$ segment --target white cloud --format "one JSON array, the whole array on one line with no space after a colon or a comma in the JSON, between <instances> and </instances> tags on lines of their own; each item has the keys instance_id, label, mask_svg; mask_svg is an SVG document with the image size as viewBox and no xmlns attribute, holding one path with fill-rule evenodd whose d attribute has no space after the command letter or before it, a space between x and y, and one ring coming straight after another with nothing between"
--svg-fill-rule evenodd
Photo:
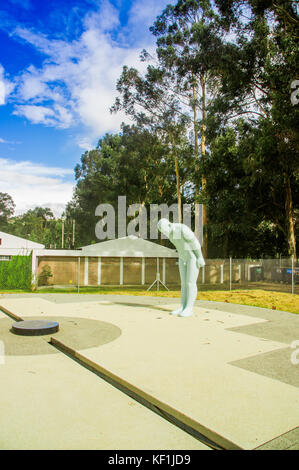
<instances>
[{"instance_id":1,"label":"white cloud","mask_svg":"<svg viewBox=\"0 0 299 470\"><path fill-rule=\"evenodd\" d=\"M4 105L8 96L12 91L13 90L14 86L5 76L5 72L3 67L0 63L0 105Z\"/></svg>"},{"instance_id":2,"label":"white cloud","mask_svg":"<svg viewBox=\"0 0 299 470\"><path fill-rule=\"evenodd\" d=\"M37 124L38 123L51 124L52 121L53 123L53 116L55 116L55 114L53 110L49 108L43 107L45 106L28 105L24 105L22 106L18 106L17 110L12 114L18 115L22 115L32 122Z\"/></svg>"},{"instance_id":3,"label":"white cloud","mask_svg":"<svg viewBox=\"0 0 299 470\"><path fill-rule=\"evenodd\" d=\"M14 145L19 144L22 142L16 141L7 141L6 139L0 138L0 144L7 144Z\"/></svg>"},{"instance_id":4,"label":"white cloud","mask_svg":"<svg viewBox=\"0 0 299 470\"><path fill-rule=\"evenodd\" d=\"M17 107L13 114L26 117L30 121L35 124L42 124L55 127L62 128L68 128L71 124L73 119L71 113L67 109L60 105L54 104L52 108L47 108L43 106L39 105L21 105Z\"/></svg>"},{"instance_id":5,"label":"white cloud","mask_svg":"<svg viewBox=\"0 0 299 470\"><path fill-rule=\"evenodd\" d=\"M0 165L1 169L0 178L0 187L2 192L6 192L12 196L17 208L16 215L21 214L28 210L38 206L51 208L56 216L60 216L66 205L71 199L73 192L74 183L69 180L69 175L73 175L73 170L55 167L48 167L44 165L39 165L29 161L25 161L17 162L12 160L0 158Z\"/></svg>"},{"instance_id":6,"label":"white cloud","mask_svg":"<svg viewBox=\"0 0 299 470\"><path fill-rule=\"evenodd\" d=\"M140 37L146 38L148 42L151 38L155 43L155 38L153 38L152 33L150 33L149 29L153 24L159 14L160 15L167 5L176 2L172 2L168 0L135 0L132 4L130 11L128 24L124 31L125 35L130 38L131 41L140 41Z\"/></svg>"},{"instance_id":7,"label":"white cloud","mask_svg":"<svg viewBox=\"0 0 299 470\"><path fill-rule=\"evenodd\" d=\"M83 21L84 24L87 30L91 30L98 29L104 32L107 31L111 31L120 25L120 23L117 9L107 0L103 0L101 4L99 11L95 13L93 12L87 13Z\"/></svg>"},{"instance_id":8,"label":"white cloud","mask_svg":"<svg viewBox=\"0 0 299 470\"><path fill-rule=\"evenodd\" d=\"M124 113L110 115L110 109L117 95L116 83L122 71L123 65L138 67L145 67L139 60L140 51L145 47L152 48L155 39L145 32L168 2L164 0L156 1L135 0L130 10L128 24L121 28L119 24L119 12L106 0L101 3L98 12L89 12L82 20L85 29L78 39L70 42L48 38L44 35L21 27L16 28L13 34L28 42L47 57L40 69L31 66L18 77L15 114L26 117L30 122L63 128L80 124L85 135L77 141L85 140L90 142L107 132L118 132L122 121L130 121Z\"/></svg>"},{"instance_id":9,"label":"white cloud","mask_svg":"<svg viewBox=\"0 0 299 470\"><path fill-rule=\"evenodd\" d=\"M46 96L47 88L46 84L41 80L40 81L40 77L34 75L33 67L31 67L31 73L25 74L22 85L22 91L23 99L27 101L35 98L38 97L41 99Z\"/></svg>"},{"instance_id":10,"label":"white cloud","mask_svg":"<svg viewBox=\"0 0 299 470\"><path fill-rule=\"evenodd\" d=\"M110 109L117 95L116 88L116 82L121 73L123 64L135 66L139 60L139 49L133 50L118 46L112 43L109 36L101 31L94 29L89 29L82 34L80 41L70 44L66 44L61 41L52 41L29 34L25 37L32 43L50 57L40 70L31 67L20 78L18 88L18 98L27 104L20 104L16 106L15 114L22 115L32 122L66 128L75 123L81 123L87 128L91 137L99 136L106 132L117 131L121 123L125 118L124 114L110 115ZM43 102L47 102L47 106L44 106ZM25 36L23 30L22 32L23 39Z\"/></svg>"},{"instance_id":11,"label":"white cloud","mask_svg":"<svg viewBox=\"0 0 299 470\"><path fill-rule=\"evenodd\" d=\"M87 137L78 137L76 140L76 144L85 151L89 151L95 148L94 142L90 139Z\"/></svg>"}]
</instances>

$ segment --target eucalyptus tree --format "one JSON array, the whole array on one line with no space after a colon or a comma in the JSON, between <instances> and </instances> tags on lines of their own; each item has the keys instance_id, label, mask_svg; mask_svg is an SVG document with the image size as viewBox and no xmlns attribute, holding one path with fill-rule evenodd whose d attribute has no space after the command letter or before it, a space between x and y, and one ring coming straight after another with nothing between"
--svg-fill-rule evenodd
<instances>
[{"instance_id":1,"label":"eucalyptus tree","mask_svg":"<svg viewBox=\"0 0 299 470\"><path fill-rule=\"evenodd\" d=\"M284 226L284 195L281 189L281 176L279 172L279 161L271 126L256 126L241 118L222 128L210 144L210 152L204 162L204 170L207 177L207 203L213 216L209 221L209 238L212 246L210 252L212 256L256 257L275 257L279 254L287 257L288 251L287 237ZM299 193L298 188L293 195L298 199Z\"/></svg>"},{"instance_id":2,"label":"eucalyptus tree","mask_svg":"<svg viewBox=\"0 0 299 470\"><path fill-rule=\"evenodd\" d=\"M68 205L66 211L66 218L76 220L76 243L87 244L96 241L95 232L95 227L98 221L95 213L97 206L104 203L113 206L115 213L115 227L118 232L118 196L126 196L127 205L136 204L146 208L153 203L161 204L165 200L171 203L175 202L176 182L173 176L173 171L167 160L167 146L161 143L157 136L149 131L136 125L132 126L122 125L122 133L113 135L108 134L100 139L96 148L83 154L80 162L75 169L76 184L72 201Z\"/></svg>"},{"instance_id":3,"label":"eucalyptus tree","mask_svg":"<svg viewBox=\"0 0 299 470\"><path fill-rule=\"evenodd\" d=\"M182 204L181 191L182 187L181 174L182 169L188 166L182 157L183 151L189 145L186 136L188 126L190 119L183 106L180 100L176 78L173 74L157 64L148 65L144 74L134 68L123 67L123 71L117 83L117 88L119 95L111 109L111 112L117 112L123 110L136 122L137 126L143 128L156 136L164 147L166 160L173 163L176 179L176 189L178 208L178 220L182 221ZM141 61L147 61L151 59L149 54L143 50L141 57Z\"/></svg>"},{"instance_id":4,"label":"eucalyptus tree","mask_svg":"<svg viewBox=\"0 0 299 470\"><path fill-rule=\"evenodd\" d=\"M151 29L152 33L157 37L157 54L160 65L176 77L181 98L187 102L193 127L195 166L194 180L195 184L195 196L197 201L201 188L203 197L206 186L206 176L200 173L199 169L204 167L199 165L199 159L205 159L207 145L206 138L207 115L209 108L209 103L212 91L212 85L217 77L217 70L222 47L222 35L223 29L212 3L208 0L179 0L176 5L168 5L156 21ZM203 252L207 257L207 211L205 203L203 209L204 239ZM205 199L201 197L201 203Z\"/></svg>"},{"instance_id":5,"label":"eucalyptus tree","mask_svg":"<svg viewBox=\"0 0 299 470\"><path fill-rule=\"evenodd\" d=\"M289 255L296 255L295 212L298 208L299 152L299 105L291 102L292 86L298 75L298 57L299 53L298 30L299 22L297 2L278 0L259 1L255 0L215 0L230 35L223 49L225 59L220 62L221 75L218 85L218 96L214 102L213 115L215 129L219 128L237 117L241 116L256 129L256 151L251 155L252 178L259 180L262 173L265 177L275 169L277 176L273 181L271 192L272 196L272 207L277 205L281 192L284 196L283 204L279 203L278 207L284 215L284 220L276 222L287 239Z\"/></svg>"}]
</instances>

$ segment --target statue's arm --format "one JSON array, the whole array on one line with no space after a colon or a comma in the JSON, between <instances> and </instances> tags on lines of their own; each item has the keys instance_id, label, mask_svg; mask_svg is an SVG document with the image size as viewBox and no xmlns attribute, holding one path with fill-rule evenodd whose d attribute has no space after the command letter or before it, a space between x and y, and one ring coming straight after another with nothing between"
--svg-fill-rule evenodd
<instances>
[{"instance_id":1,"label":"statue's arm","mask_svg":"<svg viewBox=\"0 0 299 470\"><path fill-rule=\"evenodd\" d=\"M198 269L201 267L205 266L205 262L202 253L201 246L198 240L193 232L186 226L184 226L183 231L183 236L186 242L187 242L191 245L192 249L193 252L196 258L196 262Z\"/></svg>"},{"instance_id":2,"label":"statue's arm","mask_svg":"<svg viewBox=\"0 0 299 470\"><path fill-rule=\"evenodd\" d=\"M197 267L199 270L200 268L201 267L205 266L205 261L203 257L200 244L198 242L199 248L195 250L193 250L193 251L196 257L196 261Z\"/></svg>"}]
</instances>

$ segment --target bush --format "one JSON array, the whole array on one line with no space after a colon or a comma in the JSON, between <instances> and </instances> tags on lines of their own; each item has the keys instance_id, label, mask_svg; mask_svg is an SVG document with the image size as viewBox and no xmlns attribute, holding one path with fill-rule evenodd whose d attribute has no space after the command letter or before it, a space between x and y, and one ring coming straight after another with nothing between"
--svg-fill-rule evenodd
<instances>
[{"instance_id":1,"label":"bush","mask_svg":"<svg viewBox=\"0 0 299 470\"><path fill-rule=\"evenodd\" d=\"M28 256L12 256L10 261L0 261L0 288L9 289L31 289L32 285L32 255Z\"/></svg>"},{"instance_id":2,"label":"bush","mask_svg":"<svg viewBox=\"0 0 299 470\"><path fill-rule=\"evenodd\" d=\"M38 278L38 285L40 286L44 286L48 285L49 278L54 276L52 275L51 269L49 265L45 265L42 269L42 271Z\"/></svg>"}]
</instances>

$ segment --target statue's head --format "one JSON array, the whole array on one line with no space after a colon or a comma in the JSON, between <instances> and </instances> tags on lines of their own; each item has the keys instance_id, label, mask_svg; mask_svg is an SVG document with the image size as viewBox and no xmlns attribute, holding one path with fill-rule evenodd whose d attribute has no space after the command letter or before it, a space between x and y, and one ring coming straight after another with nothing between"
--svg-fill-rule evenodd
<instances>
[{"instance_id":1,"label":"statue's head","mask_svg":"<svg viewBox=\"0 0 299 470\"><path fill-rule=\"evenodd\" d=\"M165 235L165 236L169 237L169 234L170 236L172 230L172 226L173 224L168 220L164 218L163 218L158 222L157 226L159 231Z\"/></svg>"}]
</instances>

